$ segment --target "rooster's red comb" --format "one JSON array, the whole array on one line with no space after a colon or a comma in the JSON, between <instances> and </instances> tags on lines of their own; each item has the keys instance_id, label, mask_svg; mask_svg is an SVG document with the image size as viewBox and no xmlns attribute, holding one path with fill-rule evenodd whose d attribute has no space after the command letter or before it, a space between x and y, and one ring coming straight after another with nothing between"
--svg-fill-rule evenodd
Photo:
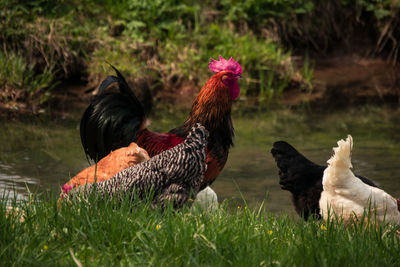
<instances>
[{"instance_id":1,"label":"rooster's red comb","mask_svg":"<svg viewBox=\"0 0 400 267\"><path fill-rule=\"evenodd\" d=\"M63 194L68 194L68 192L75 186L71 185L68 185L66 184L62 186Z\"/></svg>"},{"instance_id":2,"label":"rooster's red comb","mask_svg":"<svg viewBox=\"0 0 400 267\"><path fill-rule=\"evenodd\" d=\"M241 75L242 73L242 68L238 62L234 61L235 60L231 57L229 60L225 60L222 56L219 56L219 61L212 59L211 58L211 62L209 64L209 69L212 71L217 73L221 71L228 70L232 71L235 75Z\"/></svg>"}]
</instances>

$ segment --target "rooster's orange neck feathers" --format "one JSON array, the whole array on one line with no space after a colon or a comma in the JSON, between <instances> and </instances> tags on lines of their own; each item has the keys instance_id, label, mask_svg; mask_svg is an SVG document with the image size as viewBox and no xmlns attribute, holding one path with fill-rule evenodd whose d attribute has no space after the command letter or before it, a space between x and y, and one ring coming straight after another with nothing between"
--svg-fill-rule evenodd
<instances>
[{"instance_id":1,"label":"rooster's orange neck feathers","mask_svg":"<svg viewBox=\"0 0 400 267\"><path fill-rule=\"evenodd\" d=\"M229 88L222 82L222 78L225 73L224 71L218 73L211 77L203 87L199 93L193 104L190 114L185 123L185 125L192 125L198 122L207 127L206 125L212 128L221 123L221 118L226 116L230 117L231 111L232 100L230 99L230 95Z\"/></svg>"}]
</instances>

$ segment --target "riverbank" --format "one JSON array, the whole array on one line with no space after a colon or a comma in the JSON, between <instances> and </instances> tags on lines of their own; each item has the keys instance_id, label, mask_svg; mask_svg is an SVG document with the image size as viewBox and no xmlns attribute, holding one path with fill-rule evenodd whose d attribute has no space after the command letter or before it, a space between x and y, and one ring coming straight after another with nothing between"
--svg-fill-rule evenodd
<instances>
[{"instance_id":1,"label":"riverbank","mask_svg":"<svg viewBox=\"0 0 400 267\"><path fill-rule=\"evenodd\" d=\"M394 66L387 62L379 58L369 58L354 54L334 56L334 55L324 58L315 61L315 64L312 81L312 90L309 92L288 90L283 93L281 99L282 103L286 106L294 107L305 104L318 109L343 108L355 105L363 105L367 104L399 106L400 102L400 66Z\"/></svg>"},{"instance_id":2,"label":"riverbank","mask_svg":"<svg viewBox=\"0 0 400 267\"><path fill-rule=\"evenodd\" d=\"M262 99L258 97L241 95L234 105L234 109L239 109L243 112L264 109L288 109L307 107L321 112L337 108L347 108L352 106L373 105L386 105L394 107L400 107L400 65L394 66L378 58L368 58L352 54L332 57L324 59L314 60L313 75L311 81L311 89L304 90L292 89L284 90L282 94L271 99ZM79 118L86 107L95 96L96 90L88 88L87 83L74 83L62 84L53 89L52 95L47 104L33 111L26 103L19 102L0 103L0 112L2 117L16 118L27 115L46 114L54 118ZM185 82L176 91L180 92L176 94L161 91L152 97L136 89L135 91L148 107L158 109L170 106L180 109L189 109L200 88L195 83ZM110 67L109 74L113 74ZM132 86L137 86L133 81Z\"/></svg>"},{"instance_id":3,"label":"riverbank","mask_svg":"<svg viewBox=\"0 0 400 267\"><path fill-rule=\"evenodd\" d=\"M0 62L3 67L0 71L0 110L9 115L62 113L76 103L88 99L106 76L113 73L106 62L112 63L127 77L130 84L146 89L137 93L151 96L155 103L173 104L189 103L210 75L207 66L210 58L216 58L220 55L237 59L245 70L241 83L241 100L245 106L253 108L272 108L277 105L296 106L336 103L331 98L350 99L350 105L357 102L366 103L375 98L384 103L398 103L398 74L384 78L387 82L381 82L381 78L368 79L374 73L395 66L398 62L400 33L397 26L399 22L400 2L396 1L382 3L330 1L327 5L314 1L250 1L230 3L223 1L204 1L200 3L187 0L178 5L173 1L158 2L125 0L118 2L103 0L93 3L70 0L59 2L36 0L22 3L17 1L3 2L0 17ZM355 77L363 65L369 71L365 77ZM359 90L347 89L356 82L361 82ZM351 78L336 78L350 72ZM332 68L326 66L327 60L336 66ZM391 72L398 73L398 68L393 67ZM371 88L363 92L366 84ZM341 60L337 51L341 51Z\"/></svg>"}]
</instances>

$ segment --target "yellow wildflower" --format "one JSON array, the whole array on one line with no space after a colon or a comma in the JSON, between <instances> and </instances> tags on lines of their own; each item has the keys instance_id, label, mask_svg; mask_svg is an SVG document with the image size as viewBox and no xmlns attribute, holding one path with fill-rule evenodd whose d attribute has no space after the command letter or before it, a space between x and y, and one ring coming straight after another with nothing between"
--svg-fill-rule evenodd
<instances>
[{"instance_id":1,"label":"yellow wildflower","mask_svg":"<svg viewBox=\"0 0 400 267\"><path fill-rule=\"evenodd\" d=\"M321 229L325 231L327 230L327 227L322 224L321 225Z\"/></svg>"},{"instance_id":2,"label":"yellow wildflower","mask_svg":"<svg viewBox=\"0 0 400 267\"><path fill-rule=\"evenodd\" d=\"M158 230L162 227L161 226L159 223L156 227L156 230Z\"/></svg>"},{"instance_id":3,"label":"yellow wildflower","mask_svg":"<svg viewBox=\"0 0 400 267\"><path fill-rule=\"evenodd\" d=\"M47 244L46 246L45 244L43 247L44 250L47 250L48 248Z\"/></svg>"},{"instance_id":4,"label":"yellow wildflower","mask_svg":"<svg viewBox=\"0 0 400 267\"><path fill-rule=\"evenodd\" d=\"M273 231L271 230L269 230L268 233L270 235L272 235Z\"/></svg>"}]
</instances>

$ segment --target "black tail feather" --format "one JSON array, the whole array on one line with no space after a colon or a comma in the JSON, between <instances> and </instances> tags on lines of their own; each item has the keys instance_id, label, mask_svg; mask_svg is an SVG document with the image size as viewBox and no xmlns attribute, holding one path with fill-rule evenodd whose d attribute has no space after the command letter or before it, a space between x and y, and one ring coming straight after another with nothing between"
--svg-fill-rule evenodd
<instances>
[{"instance_id":1,"label":"black tail feather","mask_svg":"<svg viewBox=\"0 0 400 267\"><path fill-rule=\"evenodd\" d=\"M85 154L86 158L90 164L90 158L97 162L98 160L97 156L94 154L98 154L96 153L91 153L87 142L86 140L87 136L87 129L86 125L90 118L90 114L92 113L92 107L93 106L89 105L84 112L81 119L80 124L80 133L81 141Z\"/></svg>"},{"instance_id":2,"label":"black tail feather","mask_svg":"<svg viewBox=\"0 0 400 267\"><path fill-rule=\"evenodd\" d=\"M111 85L112 83L119 82L119 79L117 77L113 76L109 76L104 80L103 80L99 88L97 95L100 95L104 90L105 89Z\"/></svg>"},{"instance_id":3,"label":"black tail feather","mask_svg":"<svg viewBox=\"0 0 400 267\"><path fill-rule=\"evenodd\" d=\"M120 72L115 67L110 64L118 76L109 76L101 83L98 93L92 102L86 109L81 119L80 128L81 141L87 157L97 161L109 154L113 150L117 149L124 146L128 146L131 142L135 141L135 137L141 126L145 118L144 110L142 105L133 92ZM104 92L108 87L117 81L119 87L119 92Z\"/></svg>"}]
</instances>

